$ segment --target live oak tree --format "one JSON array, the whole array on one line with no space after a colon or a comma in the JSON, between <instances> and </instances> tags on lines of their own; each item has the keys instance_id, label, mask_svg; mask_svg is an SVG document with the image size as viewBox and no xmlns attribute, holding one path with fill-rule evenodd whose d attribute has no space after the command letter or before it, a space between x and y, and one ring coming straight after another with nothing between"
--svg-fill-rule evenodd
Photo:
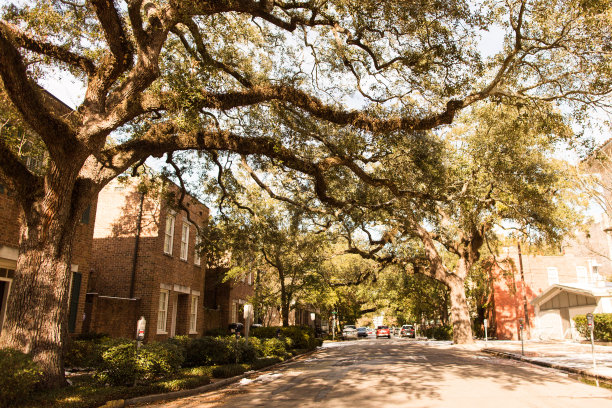
<instances>
[{"instance_id":1,"label":"live oak tree","mask_svg":"<svg viewBox=\"0 0 612 408\"><path fill-rule=\"evenodd\" d=\"M549 107L540 105L510 107L499 105L488 105L471 112L459 120L454 128L440 136L429 135L440 154L437 163L427 163L436 170L429 171L429 180L423 175L416 180L428 180L427 189L428 193L419 198L399 198L389 195L387 205L367 216L352 217L352 222L360 227L349 231L386 230L380 239L369 238L371 249L351 243L354 252L380 260L409 266L413 272L424 274L444 284L449 289L450 317L453 327L453 338L456 343L472 343L472 333L465 286L466 280L478 261L485 245L491 247L496 235L505 229L512 231L516 237L538 242L558 242L574 228L579 219L569 199L574 185L566 164L552 157L572 133L561 116ZM381 172L400 185L418 187L413 180L418 169L406 160L407 155L390 155L381 161ZM420 245L415 248L414 239L420 240Z\"/></svg>"},{"instance_id":2,"label":"live oak tree","mask_svg":"<svg viewBox=\"0 0 612 408\"><path fill-rule=\"evenodd\" d=\"M393 185L368 176L369 164L376 159L379 143L451 123L458 111L488 98L523 100L564 100L580 104L603 105L610 89L609 38L609 9L607 1L587 2L574 0L485 2L474 8L462 1L382 1L311 0L305 1L243 0L191 1L117 0L63 1L41 0L30 5L5 7L0 25L0 75L6 108L19 116L23 125L40 138L49 154L46 167L40 176L27 170L4 137L0 144L0 175L13 191L24 216L16 272L0 342L30 354L44 367L48 387L64 384L61 345L65 338L70 259L75 228L85 207L109 181L150 157L186 150L227 151L263 158L307 176L320 201L338 207L351 204L329 193L328 176L343 166L365 182L385 189ZM40 86L57 71L69 72L84 88L75 109L61 103ZM277 118L292 110L339 131L332 134L298 135L288 129L275 129ZM499 22L506 31L503 51L484 61L475 50L477 35L492 22ZM254 127L252 123L269 124L265 127Z\"/></svg>"}]
</instances>

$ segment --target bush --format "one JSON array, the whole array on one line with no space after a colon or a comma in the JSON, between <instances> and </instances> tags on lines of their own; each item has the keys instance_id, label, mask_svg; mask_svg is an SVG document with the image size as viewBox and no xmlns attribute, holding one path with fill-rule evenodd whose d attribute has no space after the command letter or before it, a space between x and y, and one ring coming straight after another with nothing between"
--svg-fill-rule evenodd
<instances>
[{"instance_id":1,"label":"bush","mask_svg":"<svg viewBox=\"0 0 612 408\"><path fill-rule=\"evenodd\" d=\"M32 360L30 356L16 350L10 349L0 349L0 407L9 407L26 399L42 378L42 372Z\"/></svg>"},{"instance_id":2,"label":"bush","mask_svg":"<svg viewBox=\"0 0 612 408\"><path fill-rule=\"evenodd\" d=\"M205 332L205 336L216 337L223 337L228 336L229 332L228 329L218 328L214 328L216 329L210 329Z\"/></svg>"},{"instance_id":3,"label":"bush","mask_svg":"<svg viewBox=\"0 0 612 408\"><path fill-rule=\"evenodd\" d=\"M232 377L243 374L247 371L247 366L240 364L227 364L229 365L224 365L213 368L212 375L215 378L227 378Z\"/></svg>"},{"instance_id":4,"label":"bush","mask_svg":"<svg viewBox=\"0 0 612 408\"><path fill-rule=\"evenodd\" d=\"M265 357L259 359L255 361L251 364L251 368L254 370L258 370L275 364L279 363L283 361L281 358L277 357Z\"/></svg>"},{"instance_id":5,"label":"bush","mask_svg":"<svg viewBox=\"0 0 612 408\"><path fill-rule=\"evenodd\" d=\"M88 340L76 340L70 341L64 350L64 360L66 367L90 368L95 369L100 368L103 364L102 354L109 349L116 346L124 344L134 344L131 340L119 338L100 337L98 336Z\"/></svg>"},{"instance_id":6,"label":"bush","mask_svg":"<svg viewBox=\"0 0 612 408\"><path fill-rule=\"evenodd\" d=\"M109 349L102 353L102 363L96 375L96 377L99 381L113 385L133 385L138 375L138 366L136 356L136 348L134 343L125 343L108 348Z\"/></svg>"},{"instance_id":7,"label":"bush","mask_svg":"<svg viewBox=\"0 0 612 408\"><path fill-rule=\"evenodd\" d=\"M179 371L184 358L178 345L167 342L154 342L141 347L137 354L137 363L140 376L139 378L146 382L166 377Z\"/></svg>"},{"instance_id":8,"label":"bush","mask_svg":"<svg viewBox=\"0 0 612 408\"><path fill-rule=\"evenodd\" d=\"M612 342L612 313L601 313L599 314L594 314L594 327L593 336L596 341ZM576 328L581 335L586 339L590 339L590 334L587 325L586 315L580 315L573 318L576 324Z\"/></svg>"},{"instance_id":9,"label":"bush","mask_svg":"<svg viewBox=\"0 0 612 408\"><path fill-rule=\"evenodd\" d=\"M288 355L287 349L284 341L276 338L270 338L262 341L261 344L261 353L263 357L276 357L284 359L289 356Z\"/></svg>"},{"instance_id":10,"label":"bush","mask_svg":"<svg viewBox=\"0 0 612 408\"><path fill-rule=\"evenodd\" d=\"M452 340L452 327L448 326L435 326L431 327L427 327L424 332L425 336L428 338L432 338L438 340Z\"/></svg>"},{"instance_id":11,"label":"bush","mask_svg":"<svg viewBox=\"0 0 612 408\"><path fill-rule=\"evenodd\" d=\"M287 348L309 349L310 350L314 349L318 345L313 328L306 326L290 326L286 327L274 326L264 327L252 329L252 335L261 339L268 338L276 338L278 332L281 338L285 339L289 339L286 343Z\"/></svg>"},{"instance_id":12,"label":"bush","mask_svg":"<svg viewBox=\"0 0 612 408\"><path fill-rule=\"evenodd\" d=\"M74 340L69 342L64 351L64 362L66 367L71 368L94 368L99 367L102 361L101 356L101 348L99 343L91 340Z\"/></svg>"},{"instance_id":13,"label":"bush","mask_svg":"<svg viewBox=\"0 0 612 408\"><path fill-rule=\"evenodd\" d=\"M188 339L183 342L183 349L184 361L183 366L190 367L215 364L224 364L228 358L228 352L223 344L215 338L211 337L201 337L203 338Z\"/></svg>"}]
</instances>

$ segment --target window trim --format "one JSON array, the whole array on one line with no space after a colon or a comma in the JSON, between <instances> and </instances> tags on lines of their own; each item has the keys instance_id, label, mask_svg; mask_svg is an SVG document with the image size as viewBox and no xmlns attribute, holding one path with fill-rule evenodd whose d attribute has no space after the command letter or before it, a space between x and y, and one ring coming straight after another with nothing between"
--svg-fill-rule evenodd
<instances>
[{"instance_id":1,"label":"window trim","mask_svg":"<svg viewBox=\"0 0 612 408\"><path fill-rule=\"evenodd\" d=\"M169 297L170 291L166 289L160 289L160 295L158 303L157 324L157 334L167 334L167 323L168 311ZM164 302L165 309L161 308L162 304L161 299L162 301L162 294L165 294L165 304ZM160 313L164 313L164 318L160 320ZM164 327L160 327L162 322Z\"/></svg>"},{"instance_id":2,"label":"window trim","mask_svg":"<svg viewBox=\"0 0 612 408\"><path fill-rule=\"evenodd\" d=\"M184 221L182 224L181 235L181 240L180 257L179 255L180 260L186 261L188 260L189 248L190 223Z\"/></svg>"},{"instance_id":3,"label":"window trim","mask_svg":"<svg viewBox=\"0 0 612 408\"><path fill-rule=\"evenodd\" d=\"M558 268L554 267L547 267L547 271L548 283L550 285L559 284L559 275ZM554 273L554 279L551 280L551 273Z\"/></svg>"},{"instance_id":4,"label":"window trim","mask_svg":"<svg viewBox=\"0 0 612 408\"><path fill-rule=\"evenodd\" d=\"M201 239L200 235L199 235L196 230L195 240L194 251L194 265L199 266L201 265L201 257L198 251L198 247L201 243Z\"/></svg>"},{"instance_id":5,"label":"window trim","mask_svg":"<svg viewBox=\"0 0 612 408\"><path fill-rule=\"evenodd\" d=\"M198 315L197 311L199 303L199 296L195 295L192 295L191 300L190 324L189 330L189 334L198 334L197 329L197 315Z\"/></svg>"},{"instance_id":6,"label":"window trim","mask_svg":"<svg viewBox=\"0 0 612 408\"><path fill-rule=\"evenodd\" d=\"M173 244L175 228L175 214L169 213L166 217L166 223L164 237L164 253L168 255L172 255L173 249Z\"/></svg>"}]
</instances>

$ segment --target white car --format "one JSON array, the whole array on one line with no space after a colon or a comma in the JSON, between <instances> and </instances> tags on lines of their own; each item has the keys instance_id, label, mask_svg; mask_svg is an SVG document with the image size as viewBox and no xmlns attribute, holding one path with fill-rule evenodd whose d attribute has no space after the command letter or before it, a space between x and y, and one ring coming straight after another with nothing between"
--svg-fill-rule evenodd
<instances>
[{"instance_id":1,"label":"white car","mask_svg":"<svg viewBox=\"0 0 612 408\"><path fill-rule=\"evenodd\" d=\"M355 340L358 336L357 330L355 325L345 325L342 332L343 336L345 339L350 338L355 338Z\"/></svg>"}]
</instances>

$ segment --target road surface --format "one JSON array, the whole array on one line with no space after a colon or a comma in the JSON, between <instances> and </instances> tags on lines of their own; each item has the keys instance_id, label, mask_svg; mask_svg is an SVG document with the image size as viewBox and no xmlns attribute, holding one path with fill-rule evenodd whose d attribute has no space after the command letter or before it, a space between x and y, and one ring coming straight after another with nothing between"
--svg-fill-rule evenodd
<instances>
[{"instance_id":1,"label":"road surface","mask_svg":"<svg viewBox=\"0 0 612 408\"><path fill-rule=\"evenodd\" d=\"M426 342L409 339L375 339L369 338L330 344L316 353L277 369L257 373L225 389L177 400L153 404L152 406L178 408L213 407L320 407L440 407L467 408L490 407L578 408L612 407L612 390L584 384L557 371L516 361L497 358L441 342Z\"/></svg>"}]
</instances>

